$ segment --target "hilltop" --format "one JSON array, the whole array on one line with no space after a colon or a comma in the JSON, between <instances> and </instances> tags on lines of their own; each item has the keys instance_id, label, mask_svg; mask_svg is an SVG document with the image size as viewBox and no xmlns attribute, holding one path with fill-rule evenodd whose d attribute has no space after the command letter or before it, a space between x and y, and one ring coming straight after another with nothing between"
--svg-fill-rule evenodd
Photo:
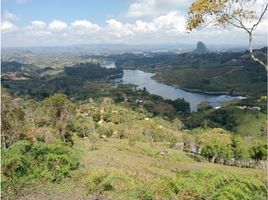
<instances>
[{"instance_id":1,"label":"hilltop","mask_svg":"<svg viewBox=\"0 0 268 200\"><path fill-rule=\"evenodd\" d=\"M195 50L194 49L193 53L200 54L204 54L208 53L207 47L206 46L203 42L199 41L197 44L197 46Z\"/></svg>"}]
</instances>

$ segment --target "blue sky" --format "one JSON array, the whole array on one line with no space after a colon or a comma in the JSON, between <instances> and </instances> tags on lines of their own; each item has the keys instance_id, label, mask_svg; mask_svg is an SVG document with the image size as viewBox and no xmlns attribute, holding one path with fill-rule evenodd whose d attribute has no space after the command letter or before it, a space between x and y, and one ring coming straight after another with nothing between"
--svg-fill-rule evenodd
<instances>
[{"instance_id":1,"label":"blue sky","mask_svg":"<svg viewBox=\"0 0 268 200\"><path fill-rule=\"evenodd\" d=\"M2 0L2 12L7 11L15 14L19 18L18 23L20 25L26 25L35 20L39 20L49 22L55 19L59 19L69 23L79 18L82 19L87 19L96 23L103 25L106 19L116 16L122 11L127 9L128 5L126 1L120 0Z\"/></svg>"},{"instance_id":2,"label":"blue sky","mask_svg":"<svg viewBox=\"0 0 268 200\"><path fill-rule=\"evenodd\" d=\"M51 46L80 44L113 43L136 44L151 44L182 43L191 44L195 43L199 40L212 44L222 44L247 45L247 35L242 31L230 27L224 28L217 28L209 26L191 33L187 33L185 26L188 17L187 10L193 0L2 0L1 17L2 46ZM266 18L257 31L254 44L265 44L266 42L268 20ZM266 0L256 0L261 2Z\"/></svg>"}]
</instances>

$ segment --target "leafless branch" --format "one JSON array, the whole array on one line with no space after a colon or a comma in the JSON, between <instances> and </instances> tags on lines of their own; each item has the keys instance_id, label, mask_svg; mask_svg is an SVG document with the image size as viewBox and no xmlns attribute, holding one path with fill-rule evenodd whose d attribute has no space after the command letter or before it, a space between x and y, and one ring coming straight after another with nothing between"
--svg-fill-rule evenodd
<instances>
[{"instance_id":1,"label":"leafless branch","mask_svg":"<svg viewBox=\"0 0 268 200\"><path fill-rule=\"evenodd\" d=\"M251 32L256 28L263 18L268 8L268 2L265 6L265 7L262 12L257 22L255 22L257 23L253 25L251 29Z\"/></svg>"}]
</instances>

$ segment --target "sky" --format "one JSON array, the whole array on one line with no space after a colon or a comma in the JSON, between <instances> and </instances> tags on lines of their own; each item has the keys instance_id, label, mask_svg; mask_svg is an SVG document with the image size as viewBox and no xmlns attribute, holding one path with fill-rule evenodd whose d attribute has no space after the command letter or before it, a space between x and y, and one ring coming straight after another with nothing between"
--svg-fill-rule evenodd
<instances>
[{"instance_id":1,"label":"sky","mask_svg":"<svg viewBox=\"0 0 268 200\"><path fill-rule=\"evenodd\" d=\"M247 34L241 30L230 27L217 27L209 25L194 31L190 33L185 29L185 25L188 18L187 9L194 0L1 0L1 45L5 47L50 46L61 46L83 44L127 44L131 45L174 44L192 44L198 41L202 41L208 44L231 45L247 45ZM267 44L267 37L268 21L267 15L256 31L254 39L254 45ZM268 0L256 0L262 3ZM256 9L259 9L256 5Z\"/></svg>"}]
</instances>

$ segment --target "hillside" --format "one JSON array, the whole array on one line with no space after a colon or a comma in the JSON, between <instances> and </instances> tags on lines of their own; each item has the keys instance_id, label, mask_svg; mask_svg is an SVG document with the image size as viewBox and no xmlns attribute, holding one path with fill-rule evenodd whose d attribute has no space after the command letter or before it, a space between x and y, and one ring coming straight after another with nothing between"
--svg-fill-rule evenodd
<instances>
[{"instance_id":1,"label":"hillside","mask_svg":"<svg viewBox=\"0 0 268 200\"><path fill-rule=\"evenodd\" d=\"M210 198L217 199L224 198L225 192L239 192L246 185L246 181L255 181L258 186L257 192L251 190L252 194L249 194L256 199L262 199L262 194L261 189L264 185L260 182L265 181L265 171L253 169L244 169L211 164L207 162L196 162L180 150L170 149L166 144L156 144L156 152L165 151L169 154L165 156L158 155L154 157L151 156L151 147L150 143L144 142L138 142L132 147L128 145L128 140L124 139L110 139L106 141L101 140L97 142L97 150L92 151L90 143L88 139L78 139L74 148L78 148L82 155L81 165L83 166L80 170L72 173L72 177L58 184L53 183L41 184L36 185L34 189L25 189L23 195L17 198L19 200L36 200L55 199L60 200L83 199L113 199L118 200L133 199L164 199L177 198L181 199L198 198ZM228 187L229 181L236 189ZM225 185L225 189L221 190Z\"/></svg>"},{"instance_id":2,"label":"hillside","mask_svg":"<svg viewBox=\"0 0 268 200\"><path fill-rule=\"evenodd\" d=\"M107 88L111 88L111 84L109 83L109 79L120 77L122 76L122 68L114 69L116 68L107 69L100 66L100 64L90 63L78 63L74 65L63 67L65 68L55 69L50 67L42 68L33 65L20 63L12 61L13 62L2 62L1 65L2 74L1 75L2 85L9 90L10 93L22 96L30 96L38 99L42 99L56 92L62 92L66 94L71 98L82 99L104 94Z\"/></svg>"},{"instance_id":3,"label":"hillside","mask_svg":"<svg viewBox=\"0 0 268 200\"><path fill-rule=\"evenodd\" d=\"M266 120L267 122L267 117L266 110L263 111L266 113L244 109L237 108L240 106L227 106L217 110L210 109L205 111L194 113L186 119L183 120L185 125L186 126L191 129L202 127L220 127L233 132L244 137L263 138L267 137L267 125Z\"/></svg>"},{"instance_id":4,"label":"hillside","mask_svg":"<svg viewBox=\"0 0 268 200\"><path fill-rule=\"evenodd\" d=\"M267 96L225 102L220 109L215 109L206 102L200 102L197 112L191 112L189 103L183 99L170 100L150 93L144 88L111 80L116 77L121 77L123 68L105 68L94 62L81 62L59 68L39 66L11 61L2 63L2 102L1 119L2 127L1 150L2 163L1 186L2 198L7 200L62 199L118 200L133 199L145 200L176 199L250 199L264 200L267 192L266 178L267 160L267 129L266 124ZM260 68L254 72L249 66L253 63L242 53L207 53L203 54L189 53L184 54L164 53L150 53L146 54L131 54L99 56L100 62L116 60L126 68L157 72L155 78L175 71L175 76L169 75L169 81L184 71L203 71L196 80L192 76L181 80L189 85L194 83L198 85L202 78L208 74L215 79L224 72L233 76L236 71L244 73L235 80L244 79L239 87L245 87L245 81L257 76L257 84L262 77ZM237 64L226 67L231 59L238 63L237 57L243 68L234 68ZM252 83L252 87L260 96L263 85L257 90ZM84 60L97 57L84 56ZM251 94L251 90L247 89L247 94ZM216 89L227 86L223 84Z\"/></svg>"},{"instance_id":5,"label":"hillside","mask_svg":"<svg viewBox=\"0 0 268 200\"><path fill-rule=\"evenodd\" d=\"M111 98L103 98L96 101L92 99L78 103L73 103L64 94L55 94L41 101L30 99L25 100L20 98L13 99L3 90L2 102L5 107L1 110L2 118L2 161L1 165L2 169L1 179L3 199L35 200L44 199L116 199L138 199L142 200L155 199L225 199L231 197L235 199L253 199L260 200L265 199L267 190L265 165L267 154L267 144L263 139L251 137L240 137L221 128L208 128L191 131L185 129L183 123L177 118L170 120L160 116L154 117L143 109L133 110L130 105L123 102L115 104Z\"/></svg>"},{"instance_id":6,"label":"hillside","mask_svg":"<svg viewBox=\"0 0 268 200\"><path fill-rule=\"evenodd\" d=\"M235 94L233 95L258 96L265 95L267 91L266 88L266 74L264 69L251 60L247 52L237 52L239 53L229 52L215 53L211 52L199 54L190 52L181 54L158 61L158 55L155 55L149 58L145 57L130 57L127 59L118 60L116 64L127 69L138 69L157 73L154 77L158 81L174 85L187 90L201 92L218 93ZM267 53L267 48L254 51L261 58L265 60Z\"/></svg>"}]
</instances>

